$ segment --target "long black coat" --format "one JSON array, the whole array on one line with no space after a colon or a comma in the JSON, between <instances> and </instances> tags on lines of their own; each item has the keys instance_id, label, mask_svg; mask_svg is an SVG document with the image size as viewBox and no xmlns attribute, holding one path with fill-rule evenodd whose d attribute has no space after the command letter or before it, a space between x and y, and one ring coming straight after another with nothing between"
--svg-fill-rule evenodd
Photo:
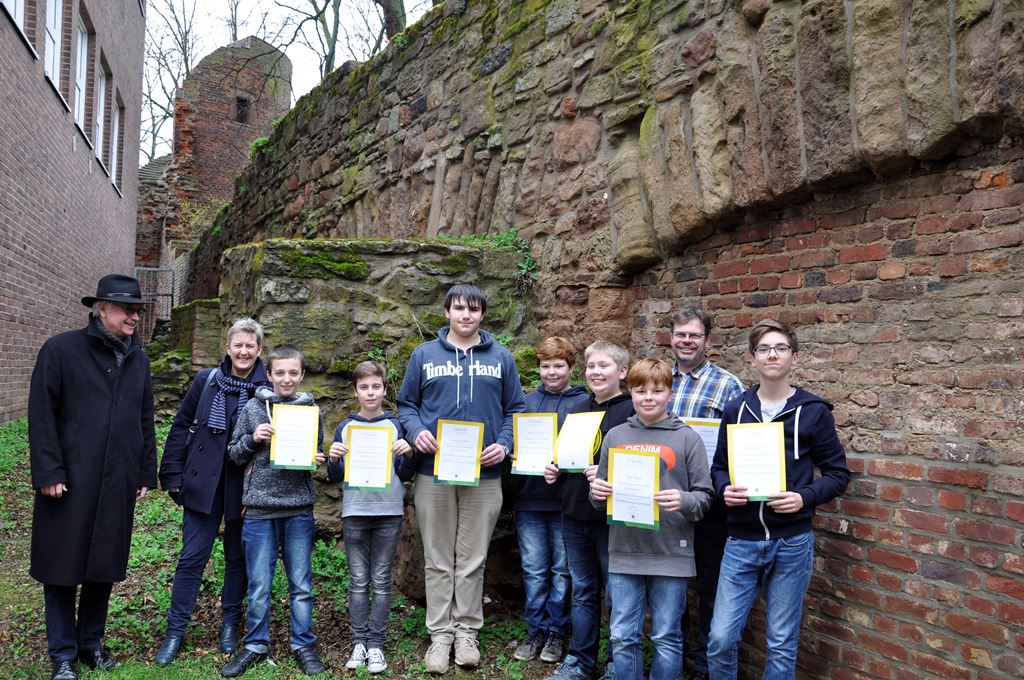
<instances>
[{"instance_id":1,"label":"long black coat","mask_svg":"<svg viewBox=\"0 0 1024 680\"><path fill-rule=\"evenodd\" d=\"M241 504L243 468L231 463L227 456L227 447L237 414L238 396L230 394L225 395L229 429L215 434L207 424L214 396L220 390L215 380L203 396L208 376L213 369L204 369L196 375L176 414L166 441L159 476L163 489L181 488L176 502L192 511L204 514L211 512L218 487L223 479L224 499L224 520L241 519ZM270 385L263 363L257 358L249 377L253 387ZM198 412L198 427L191 446L186 450L188 432ZM230 372L230 361L226 356L220 367L223 372Z\"/></svg>"},{"instance_id":2,"label":"long black coat","mask_svg":"<svg viewBox=\"0 0 1024 680\"><path fill-rule=\"evenodd\" d=\"M30 576L43 583L53 585L76 585L85 581L110 582L125 580L137 490L141 487L153 488L156 484L156 453L150 361L141 346L133 343L120 369L114 354L91 327L55 335L42 346L33 371L29 399L29 436L32 485L36 489L33 516ZM69 489L60 499L43 496L39 487L64 482Z\"/></svg>"}]
</instances>

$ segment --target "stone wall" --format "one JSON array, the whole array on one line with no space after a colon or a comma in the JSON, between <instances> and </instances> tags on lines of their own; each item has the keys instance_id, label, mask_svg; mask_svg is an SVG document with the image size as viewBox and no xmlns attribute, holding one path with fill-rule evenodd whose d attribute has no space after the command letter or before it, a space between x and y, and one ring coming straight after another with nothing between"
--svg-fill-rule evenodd
<instances>
[{"instance_id":1,"label":"stone wall","mask_svg":"<svg viewBox=\"0 0 1024 680\"><path fill-rule=\"evenodd\" d=\"M190 278L192 294L209 295L221 284L220 253L231 245L273 237L409 237L494 232L516 226L531 246L539 268L533 297L535 331L565 333L582 345L599 336L626 341L637 355L664 351L663 319L683 298L699 300L718 317L717 343L723 363L750 380L741 355L747 327L767 315L793 321L805 343L797 379L835 402L837 418L855 475L849 493L820 512L815 576L808 598L800 664L806 677L985 678L1022 674L1024 479L1021 474L1022 207L1024 203L1024 4L1009 0L963 3L815 0L808 2L505 0L497 3L448 0L367 65L343 67L298 103L241 177L233 203L202 240ZM764 655L759 641L744 647L750 678Z\"/></svg>"}]
</instances>

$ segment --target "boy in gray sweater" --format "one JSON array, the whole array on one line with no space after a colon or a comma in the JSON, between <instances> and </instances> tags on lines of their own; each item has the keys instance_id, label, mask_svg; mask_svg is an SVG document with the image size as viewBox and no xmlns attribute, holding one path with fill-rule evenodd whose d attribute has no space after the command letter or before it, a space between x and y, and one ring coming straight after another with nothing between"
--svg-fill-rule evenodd
<instances>
[{"instance_id":1,"label":"boy in gray sweater","mask_svg":"<svg viewBox=\"0 0 1024 680\"><path fill-rule=\"evenodd\" d=\"M345 473L345 459L348 454L353 426L382 426L392 429L393 470L387 489L380 491L352 487L344 489L342 512L345 551L349 568L349 608L353 646L346 668L354 671L365 664L369 673L378 674L388 669L383 649L392 596L392 567L404 512L405 481L409 481L415 473L416 460L412 448L404 438L404 431L396 416L383 410L383 401L386 393L385 368L377 361L363 361L354 370L354 390L361 408L337 427L329 452L328 477L332 482L343 482ZM371 582L373 587L372 605L368 594Z\"/></svg>"},{"instance_id":2,"label":"boy in gray sweater","mask_svg":"<svg viewBox=\"0 0 1024 680\"><path fill-rule=\"evenodd\" d=\"M243 481L243 522L242 537L248 581L247 633L243 640L244 644L220 673L225 677L235 677L244 673L250 666L266 657L269 650L269 632L271 591L280 545L289 586L291 621L291 650L303 671L307 676L323 672L324 666L317 651L312 626L313 600L311 560L315 528L313 514L315 495L310 471L276 468L271 465L272 410L279 405L315 406L313 398L309 393L297 391L305 370L303 353L292 345L281 345L270 351L267 369L274 391L260 387L239 415L228 450L231 461L246 468ZM315 459L318 465L326 460L321 451L323 434L321 421L318 425L318 438Z\"/></svg>"},{"instance_id":3,"label":"boy in gray sweater","mask_svg":"<svg viewBox=\"0 0 1024 680\"><path fill-rule=\"evenodd\" d=\"M685 606L688 579L694 575L693 526L703 515L712 500L712 489L704 446L699 436L667 410L672 393L672 372L662 360L644 359L635 364L627 373L627 384L636 412L626 423L612 429L602 443L599 467L591 485L591 500L595 507L604 508L609 497L613 498L613 485L608 482L609 450L613 448L657 453L659 457L660 487L653 497L660 509L660 520L655 530L613 523L609 535L609 588L611 603L610 636L614 655L617 680L641 680L644 676L642 652L643 625L648 605L652 615L651 638L655 648L649 676L650 680L677 680L682 674L682 636L678 622Z\"/></svg>"}]
</instances>

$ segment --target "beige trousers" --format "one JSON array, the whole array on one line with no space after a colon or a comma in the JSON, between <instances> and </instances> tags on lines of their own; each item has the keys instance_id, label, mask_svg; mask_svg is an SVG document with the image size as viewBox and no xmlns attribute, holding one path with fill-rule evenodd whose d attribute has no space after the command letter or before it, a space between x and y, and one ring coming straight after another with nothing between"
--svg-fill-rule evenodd
<instances>
[{"instance_id":1,"label":"beige trousers","mask_svg":"<svg viewBox=\"0 0 1024 680\"><path fill-rule=\"evenodd\" d=\"M414 499L418 527L423 541L425 564L426 625L433 641L452 643L456 637L475 638L483 623L483 588L485 563L491 536L501 508L502 496L500 479L481 479L478 487L436 484L430 475L418 474L414 486Z\"/></svg>"}]
</instances>

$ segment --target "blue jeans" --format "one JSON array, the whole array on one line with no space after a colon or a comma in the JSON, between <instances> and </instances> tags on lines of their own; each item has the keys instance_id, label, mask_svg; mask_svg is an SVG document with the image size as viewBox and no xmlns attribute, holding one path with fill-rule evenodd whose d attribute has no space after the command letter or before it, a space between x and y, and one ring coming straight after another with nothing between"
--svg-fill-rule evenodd
<instances>
[{"instance_id":1,"label":"blue jeans","mask_svg":"<svg viewBox=\"0 0 1024 680\"><path fill-rule=\"evenodd\" d=\"M649 608L652 620L650 636L655 648L649 675L649 680L677 680L682 676L683 640L679 624L681 613L686 604L688 578L683 577L638 575L610 573L608 589L612 602L610 629L611 642L614 650L616 680L643 680L644 668L642 643L645 617Z\"/></svg>"},{"instance_id":2,"label":"blue jeans","mask_svg":"<svg viewBox=\"0 0 1024 680\"><path fill-rule=\"evenodd\" d=\"M51 661L74 661L77 654L99 649L104 632L112 583L87 581L79 586L68 586L44 585L44 603L48 653ZM78 600L76 617L76 596Z\"/></svg>"},{"instance_id":3,"label":"blue jeans","mask_svg":"<svg viewBox=\"0 0 1024 680\"><path fill-rule=\"evenodd\" d=\"M343 519L344 546L349 570L348 601L353 643L361 643L370 648L383 647L392 598L392 569L396 547L402 524L403 516L348 516ZM371 582L373 587L373 599L371 604L369 589Z\"/></svg>"},{"instance_id":4,"label":"blue jeans","mask_svg":"<svg viewBox=\"0 0 1024 680\"><path fill-rule=\"evenodd\" d=\"M567 654L575 656L585 671L592 674L596 666L600 640L601 588L608 578L608 525L598 523L582 522L563 516L562 531L572 584L572 606L571 611L572 633Z\"/></svg>"},{"instance_id":5,"label":"blue jeans","mask_svg":"<svg viewBox=\"0 0 1024 680\"><path fill-rule=\"evenodd\" d=\"M562 514L558 511L516 511L515 519L523 571L526 600L524 610L524 615L530 634L541 633L564 634L569 619L569 575L562 533Z\"/></svg>"},{"instance_id":6,"label":"blue jeans","mask_svg":"<svg viewBox=\"0 0 1024 680\"><path fill-rule=\"evenodd\" d=\"M185 509L183 521L183 543L176 567L167 617L167 636L184 636L191 618L201 584L203 572L210 558L223 514L223 493L218 491L211 514L204 514ZM225 521L223 545L225 562L224 577L221 599L224 623L238 625L241 620L247 584L244 553L242 547L242 519Z\"/></svg>"},{"instance_id":7,"label":"blue jeans","mask_svg":"<svg viewBox=\"0 0 1024 680\"><path fill-rule=\"evenodd\" d=\"M249 583L248 590L247 633L244 638L245 647L257 653L266 653L269 649L269 629L272 586L280 545L289 586L291 625L291 649L296 649L314 644L317 639L312 631L313 600L311 558L315 526L312 511L295 516L271 519L244 518L242 534Z\"/></svg>"},{"instance_id":8,"label":"blue jeans","mask_svg":"<svg viewBox=\"0 0 1024 680\"><path fill-rule=\"evenodd\" d=\"M813 562L814 536L812 530L792 537L763 541L740 540L730 537L726 544L708 647L709 674L717 680L728 680L738 677L738 646L751 608L761 587L765 589L767 654L763 679L768 680L792 679L795 674L804 596L810 580Z\"/></svg>"}]
</instances>

